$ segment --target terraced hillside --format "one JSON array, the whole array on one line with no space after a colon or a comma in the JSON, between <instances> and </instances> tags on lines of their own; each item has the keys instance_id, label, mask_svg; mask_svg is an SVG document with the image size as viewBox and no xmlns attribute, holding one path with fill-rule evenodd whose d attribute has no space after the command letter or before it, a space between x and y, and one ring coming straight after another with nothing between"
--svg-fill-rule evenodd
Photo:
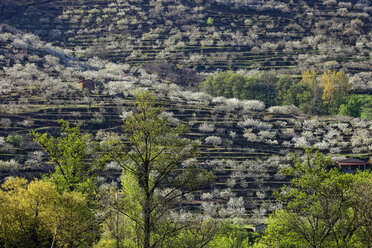
<instances>
[{"instance_id":1,"label":"terraced hillside","mask_svg":"<svg viewBox=\"0 0 372 248\"><path fill-rule=\"evenodd\" d=\"M187 137L200 140L201 148L197 159L201 165L213 171L217 177L212 186L185 199L188 204L202 204L204 210L217 209L222 210L210 214L222 217L228 216L224 209L233 203L238 207L244 207L247 211L240 211L240 216L250 215L256 218L261 218L276 207L272 200L272 191L282 186L288 179L279 174L277 170L289 164L288 152L301 152L302 148L314 145L320 148L323 152L332 154L337 157L349 154L362 154L367 157L372 144L372 123L356 119L335 118L319 120L293 114L284 114L269 112L262 107L258 109L258 103L250 101L241 102L234 100L219 98L212 99L205 95L192 95L187 99L181 96L175 101L173 92L164 92L161 100L170 118L175 122L183 122L191 125ZM1 117L0 142L1 178L11 175L28 175L33 176L51 169L46 156L28 134L30 130L55 133L58 119L62 119L83 123L83 129L94 134L98 141L103 142L119 132L126 111L130 110L132 95L115 94L114 96L105 95L84 94L77 92L73 95L56 97L52 100L45 100L31 92L14 92L2 96L0 103L2 108ZM120 175L120 168L114 163L110 163L102 173L103 181L113 180ZM16 111L8 106L24 106ZM25 104L23 99L28 99Z\"/></svg>"},{"instance_id":2,"label":"terraced hillside","mask_svg":"<svg viewBox=\"0 0 372 248\"><path fill-rule=\"evenodd\" d=\"M299 1L295 3L268 1L266 6L262 1L229 1L243 6L231 6L225 1L92 1L66 1L62 0L11 8L1 16L8 25L0 25L0 178L12 175L34 176L52 169L47 157L32 140L28 131L35 130L56 133L58 118L82 123L83 130L93 133L97 141L102 142L119 133L122 120L131 108L130 104L134 90L151 90L167 110L166 116L172 121L186 123L191 127L187 137L200 140L201 149L197 159L202 166L214 172L217 177L213 185L196 194L183 196L185 205L200 206L207 215L223 217L235 217L248 216L259 219L277 207L271 193L289 180L277 172L290 163L289 152L302 152L303 147L315 146L335 159L351 155L369 158L372 145L372 125L370 121L339 116L322 118L300 115L295 107L283 106L266 108L261 101L228 99L194 91L150 71L156 65L146 64L145 69L138 66L149 61L166 60L194 75L202 77L202 73L187 71L186 67L202 70L225 69L269 69L280 68L295 73L304 69L342 68L351 73L359 72L352 77L353 86L362 90L370 88L370 28L369 1L335 3L331 2ZM117 164L110 163L102 173L102 183L117 179L121 171ZM84 79L94 80L96 88L94 92L79 91L78 82ZM303 11L313 9L313 15L308 14L309 23L300 25L300 12L291 12L296 8ZM342 27L330 33L326 19L331 17ZM344 29L355 22L360 24L348 32L360 32L360 36L344 34ZM335 14L331 14L333 9L347 8ZM312 36L322 34L317 39Z\"/></svg>"},{"instance_id":3,"label":"terraced hillside","mask_svg":"<svg viewBox=\"0 0 372 248\"><path fill-rule=\"evenodd\" d=\"M60 47L72 49L76 56L87 59L96 56L115 62L128 63L132 65L138 65L161 60L166 60L176 65L200 70L253 69L279 70L295 74L307 69L341 69L352 74L361 73L354 81L362 81L366 84L371 81L364 73L370 73L371 63L371 2L366 0L350 1L323 0L311 1L246 1L200 0L196 1L144 0L123 1L119 0L92 0L76 1L60 0L26 6L10 7L2 17L4 22L23 30L39 35L42 39Z\"/></svg>"}]
</instances>

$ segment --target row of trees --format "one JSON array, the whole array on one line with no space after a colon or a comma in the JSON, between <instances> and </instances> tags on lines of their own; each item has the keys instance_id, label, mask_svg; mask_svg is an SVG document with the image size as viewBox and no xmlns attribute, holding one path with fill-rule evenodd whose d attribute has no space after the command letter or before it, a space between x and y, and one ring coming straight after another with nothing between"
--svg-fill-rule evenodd
<instances>
[{"instance_id":1,"label":"row of trees","mask_svg":"<svg viewBox=\"0 0 372 248\"><path fill-rule=\"evenodd\" d=\"M315 71L303 71L301 81L286 74L278 76L268 72L257 73L247 76L229 71L219 73L215 76L208 77L201 85L202 90L214 96L223 96L231 98L246 99L254 99L264 101L266 106L283 105L296 105L302 112L312 114L335 114L339 113L340 105L345 104L341 109L343 114L351 114L355 112L350 110L350 108L362 108L362 104L357 105L351 101L346 101L349 92L351 88L346 73L328 70L321 75L320 79Z\"/></svg>"}]
</instances>

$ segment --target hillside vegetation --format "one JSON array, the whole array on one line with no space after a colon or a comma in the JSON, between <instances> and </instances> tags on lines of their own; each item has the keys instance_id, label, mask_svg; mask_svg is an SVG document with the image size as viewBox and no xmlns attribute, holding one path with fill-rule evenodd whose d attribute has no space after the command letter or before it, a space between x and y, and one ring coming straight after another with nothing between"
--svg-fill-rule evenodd
<instances>
[{"instance_id":1,"label":"hillside vegetation","mask_svg":"<svg viewBox=\"0 0 372 248\"><path fill-rule=\"evenodd\" d=\"M77 57L86 59L96 56L115 62L128 63L134 65L141 65L158 61L167 61L174 65L208 71L230 69L234 70L243 69L277 70L291 74L300 74L305 70L316 69L318 73L328 69L342 70L353 75L352 80L355 89L365 90L371 87L370 75L371 59L371 4L369 0L347 1L326 0L320 1L263 1L259 0L253 1L190 0L184 1L155 0L117 1L110 0L54 1L30 1L8 1L10 6L0 17L7 23L20 29L39 35L42 39L60 47L71 49Z\"/></svg>"},{"instance_id":2,"label":"hillside vegetation","mask_svg":"<svg viewBox=\"0 0 372 248\"><path fill-rule=\"evenodd\" d=\"M196 158L181 160L180 167L190 167L213 173L215 177L212 183L191 193L178 191L177 204L167 206L167 225L182 220L194 221L202 226L184 230L175 240L170 240L169 247L183 239L183 245L199 234L208 240L217 227L224 232L210 247L226 244L240 235L247 238L240 246L251 246L254 237L244 234L239 226L215 224L214 220L229 219L241 225L265 222L269 214L283 207L283 201L274 197L274 191L293 182L293 173L281 173L295 164L299 165L305 148L315 147L321 152L330 156L322 170L335 166L334 161L347 157L358 157L366 161L372 156L372 99L370 93L372 89L372 61L371 2L366 0L350 1L325 0L321 1L201 0L82 0L76 1L58 0L0 0L0 181L5 182L7 177L20 176L32 179L52 171L49 182L34 181L29 187L23 179L12 179L4 184L10 192L0 191L0 196L12 201L11 207L24 206L13 201L7 194L18 187L22 194L36 187L49 192L42 196L59 201L64 198L76 200L75 204L57 207L40 198L47 214L56 210L66 212L42 220L40 226L47 230L43 239L48 246L56 238L62 243L71 244L77 240L57 233L57 222L67 225L75 219L63 219L75 207L88 204L90 209L82 208L80 217L85 228L94 227L94 237L85 241L94 244L102 234L112 246L102 243L100 247L114 247L114 239L135 243L120 236L134 237L135 225L118 210L120 193L127 192L125 200L130 203L133 192L141 186L136 185L129 174L123 174L123 166L117 161L109 159L93 170L95 187L89 188L89 182L83 185L90 189L90 198L86 198L84 190L60 194L65 188L58 186L56 163L30 132L46 133L62 139L68 137L63 131L81 129L84 136L83 151L80 163L89 167L91 160L105 152L92 150L87 143L106 148L118 140L123 140L123 123L134 114L138 92L150 92L157 106L165 108L154 116L165 121L166 125L184 128L178 137L178 129L172 129L175 140L185 138L200 149L191 152ZM362 182L363 177L369 178L370 174L361 174L355 177L336 172L337 180L328 174L323 177L334 180L337 191L338 180L350 180L350 187L361 200L363 192L357 189L359 184L368 189L370 181ZM90 79L95 85L95 90L79 89L79 82ZM275 230L271 228L265 242L275 244ZM126 206L141 218L140 207L134 204ZM88 231L75 232L80 238L79 245L84 248L84 238ZM100 232L92 219L104 222L105 233ZM70 122L75 129L69 129L58 124L61 119ZM213 218L197 220L187 211ZM115 224L118 229L132 225L120 234L111 229ZM157 194L166 194L174 190L164 186ZM268 220L273 223L275 219L288 212L278 212ZM357 198L352 206L363 214ZM93 204L107 204L100 213ZM142 174L135 174L137 183L143 182ZM32 193L24 202L34 201ZM63 226L61 232L74 232ZM342 191L341 198L351 193ZM292 152L299 154L294 160ZM340 220L351 221L348 216Z\"/></svg>"},{"instance_id":3,"label":"hillside vegetation","mask_svg":"<svg viewBox=\"0 0 372 248\"><path fill-rule=\"evenodd\" d=\"M272 208L271 199L272 190L282 185L288 180L278 173L278 169L288 163L288 153L292 151L301 152L304 147L316 146L322 151L337 157L350 154L368 156L372 143L371 122L343 116L316 118L299 114L298 109L292 106L277 106L266 108L264 102L257 100L243 100L215 97L205 93L189 91L177 85L163 82L158 76L128 65L115 64L95 59L83 62L75 58L66 51L40 41L35 35L23 34L4 26L8 38L4 41L9 52L8 61L14 61L13 67L4 67L1 86L2 94L0 107L1 113L1 166L3 175L22 175L29 171L48 171L50 167L45 154L40 150L35 150L36 146L27 132L33 129L55 133L58 119L63 119L82 123L82 127L95 135L97 140L103 141L115 136L115 132L119 131L122 124L122 120L132 108L130 103L135 89L145 89L153 91L165 106L172 121L190 124L190 129L186 136L201 141L201 151L197 157L198 161L217 175L215 183L206 191L189 198L190 203L200 203L205 201L206 211L216 204L226 205L231 200L241 197L240 204L250 211L240 212L243 216L247 214L261 218ZM97 93L81 92L77 88L80 77L92 79L97 82ZM119 175L121 170L116 164L108 164L106 169L113 175ZM24 54L21 58L15 58L10 54ZM22 40L27 42L21 47L16 44ZM224 199L220 204L215 200Z\"/></svg>"}]
</instances>

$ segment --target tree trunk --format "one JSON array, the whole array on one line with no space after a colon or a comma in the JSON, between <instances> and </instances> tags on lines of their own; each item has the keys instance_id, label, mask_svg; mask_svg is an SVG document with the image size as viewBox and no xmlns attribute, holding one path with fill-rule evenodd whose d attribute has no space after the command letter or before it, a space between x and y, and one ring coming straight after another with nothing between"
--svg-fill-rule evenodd
<instances>
[{"instance_id":1,"label":"tree trunk","mask_svg":"<svg viewBox=\"0 0 372 248\"><path fill-rule=\"evenodd\" d=\"M151 246L150 242L151 234L151 221L150 223L151 215L150 211L151 213L150 193L147 192L146 194L145 205L144 228L144 248L150 248Z\"/></svg>"}]
</instances>

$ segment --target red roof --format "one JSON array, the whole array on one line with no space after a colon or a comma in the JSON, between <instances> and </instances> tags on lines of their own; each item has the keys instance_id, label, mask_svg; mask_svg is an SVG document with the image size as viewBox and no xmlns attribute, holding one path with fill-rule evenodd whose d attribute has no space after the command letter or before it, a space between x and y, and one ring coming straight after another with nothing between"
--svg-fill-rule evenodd
<instances>
[{"instance_id":1,"label":"red roof","mask_svg":"<svg viewBox=\"0 0 372 248\"><path fill-rule=\"evenodd\" d=\"M359 159L353 158L346 158L348 159L341 160L337 162L336 163L340 165L364 165L369 163L369 161L364 161Z\"/></svg>"}]
</instances>

